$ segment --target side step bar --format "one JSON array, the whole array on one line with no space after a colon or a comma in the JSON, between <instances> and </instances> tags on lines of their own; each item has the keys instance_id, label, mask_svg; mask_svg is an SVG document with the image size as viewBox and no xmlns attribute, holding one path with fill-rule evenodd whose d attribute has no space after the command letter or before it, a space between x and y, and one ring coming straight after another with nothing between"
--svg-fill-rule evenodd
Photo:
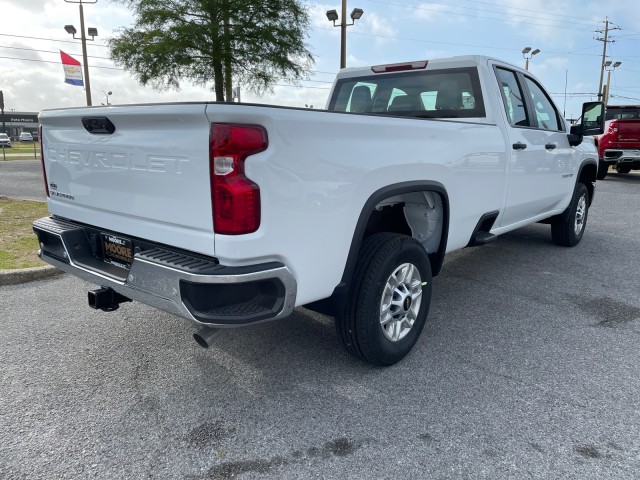
<instances>
[{"instance_id":1,"label":"side step bar","mask_svg":"<svg viewBox=\"0 0 640 480\"><path fill-rule=\"evenodd\" d=\"M499 211L493 211L484 214L477 223L467 247L481 246L491 242L498 238L495 234L489 233L492 227L499 214Z\"/></svg>"}]
</instances>

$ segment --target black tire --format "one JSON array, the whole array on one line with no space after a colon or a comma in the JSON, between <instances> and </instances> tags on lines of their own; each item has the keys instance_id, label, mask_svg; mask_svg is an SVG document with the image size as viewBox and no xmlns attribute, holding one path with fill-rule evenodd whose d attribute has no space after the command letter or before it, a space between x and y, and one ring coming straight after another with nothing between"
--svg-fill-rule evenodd
<instances>
[{"instance_id":1,"label":"black tire","mask_svg":"<svg viewBox=\"0 0 640 480\"><path fill-rule=\"evenodd\" d=\"M604 179L606 176L608 171L609 165L603 161L599 161L598 166L597 175L597 179L600 180Z\"/></svg>"},{"instance_id":2,"label":"black tire","mask_svg":"<svg viewBox=\"0 0 640 480\"><path fill-rule=\"evenodd\" d=\"M350 292L343 313L336 318L336 326L344 346L349 353L369 363L380 366L392 365L404 358L414 346L426 322L431 298L432 278L430 265L427 253L419 242L409 236L386 232L372 235L364 241L356 264ZM385 298L395 305L390 305L389 312L396 312L384 328L381 324L382 306ZM396 287L392 287L391 277L395 272L411 272L410 278L400 282ZM400 290L408 285L413 290L413 294L407 293L405 297ZM411 327L405 320L416 316ZM398 339L389 338L398 332ZM404 264L413 266L414 270Z\"/></svg>"},{"instance_id":3,"label":"black tire","mask_svg":"<svg viewBox=\"0 0 640 480\"><path fill-rule=\"evenodd\" d=\"M575 188L571 203L565 212L562 213L556 221L551 224L552 241L558 245L570 247L577 245L580 241L585 231L588 216L589 200L589 194L586 186L582 183L578 183Z\"/></svg>"},{"instance_id":4,"label":"black tire","mask_svg":"<svg viewBox=\"0 0 640 480\"><path fill-rule=\"evenodd\" d=\"M617 172L618 173L625 174L630 173L631 169L630 167L626 166L616 166L615 168Z\"/></svg>"}]
</instances>

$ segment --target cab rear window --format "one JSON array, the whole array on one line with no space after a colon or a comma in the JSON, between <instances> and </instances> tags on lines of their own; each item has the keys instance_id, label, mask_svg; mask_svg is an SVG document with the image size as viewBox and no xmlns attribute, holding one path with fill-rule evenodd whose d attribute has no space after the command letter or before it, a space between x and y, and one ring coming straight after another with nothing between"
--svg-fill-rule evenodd
<instances>
[{"instance_id":1,"label":"cab rear window","mask_svg":"<svg viewBox=\"0 0 640 480\"><path fill-rule=\"evenodd\" d=\"M606 120L623 119L640 119L640 107L632 106L628 107L607 107L606 112Z\"/></svg>"},{"instance_id":2,"label":"cab rear window","mask_svg":"<svg viewBox=\"0 0 640 480\"><path fill-rule=\"evenodd\" d=\"M363 113L424 118L477 118L486 116L478 75L477 68L458 68L437 70L374 75L349 79L343 79L338 82L328 109L337 112Z\"/></svg>"}]
</instances>

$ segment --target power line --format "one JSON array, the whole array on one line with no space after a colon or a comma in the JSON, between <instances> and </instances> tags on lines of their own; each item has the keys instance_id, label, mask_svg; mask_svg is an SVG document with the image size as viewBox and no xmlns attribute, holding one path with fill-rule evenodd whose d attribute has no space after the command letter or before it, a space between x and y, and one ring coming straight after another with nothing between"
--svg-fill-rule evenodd
<instances>
[{"instance_id":1,"label":"power line","mask_svg":"<svg viewBox=\"0 0 640 480\"><path fill-rule=\"evenodd\" d=\"M285 87L302 88L306 88L322 90L330 90L330 88L328 87L320 87L308 86L289 84L273 84L273 86Z\"/></svg>"},{"instance_id":2,"label":"power line","mask_svg":"<svg viewBox=\"0 0 640 480\"><path fill-rule=\"evenodd\" d=\"M350 34L398 40L407 41L412 41L422 43L445 45L466 47L483 48L495 50L514 51L514 47L501 47L473 44L465 44L450 42L445 42L419 39L404 37L398 37L378 34L366 33L353 30ZM598 54L563 52L545 50L546 53L565 55L569 55L599 57L599 54ZM325 27L314 27L320 30L334 31L333 29Z\"/></svg>"},{"instance_id":3,"label":"power line","mask_svg":"<svg viewBox=\"0 0 640 480\"><path fill-rule=\"evenodd\" d=\"M81 44L81 42L67 40L63 40L47 38L39 37L27 36L11 34L6 34L0 33L0 36L12 37L19 38L48 41L55 42L64 43ZM91 45L103 47L108 48L108 45L104 44L96 43L91 43Z\"/></svg>"},{"instance_id":4,"label":"power line","mask_svg":"<svg viewBox=\"0 0 640 480\"><path fill-rule=\"evenodd\" d=\"M436 8L430 8L384 1L380 0L368 0L371 2L404 7L416 10L420 10L439 13L443 12ZM570 30L591 31L591 28L573 28L562 25L544 24L527 21L528 25L540 26L565 30ZM482 17L483 20L497 21L503 23L510 23L502 18L488 17ZM552 20L550 19L513 14L512 16L522 17L530 20L531 18L543 20ZM456 15L477 18L479 15L461 13L457 12ZM502 14L503 12L490 11L490 13L495 13ZM457 6L453 8L465 8L467 7ZM578 23L581 25L588 26L588 24ZM441 5L451 6L453 5L440 4ZM438 4L435 2L431 2L431 4ZM564 22L567 23L577 23L575 22ZM482 12L482 9L477 11Z\"/></svg>"},{"instance_id":5,"label":"power line","mask_svg":"<svg viewBox=\"0 0 640 480\"><path fill-rule=\"evenodd\" d=\"M617 95L610 95L610 97L615 98L619 98L629 100L640 101L640 98L630 97L623 96Z\"/></svg>"},{"instance_id":6,"label":"power line","mask_svg":"<svg viewBox=\"0 0 640 480\"><path fill-rule=\"evenodd\" d=\"M15 47L0 45L0 48L12 49L16 50L31 51L45 53L59 54L59 51L43 50L24 47ZM102 59L107 60L111 60L111 58L107 57L94 56L88 55L88 58ZM69 53L72 55L81 56L81 53Z\"/></svg>"},{"instance_id":7,"label":"power line","mask_svg":"<svg viewBox=\"0 0 640 480\"><path fill-rule=\"evenodd\" d=\"M44 53L59 54L59 51L43 50L24 47L15 47L0 45L0 48L37 52ZM311 73L328 74L332 75L336 75L338 72L315 71L311 71ZM108 57L92 56L88 54L88 58L102 59L112 61L112 59ZM306 81L318 83L333 83L333 81L311 80L303 80ZM29 59L9 57L0 57L1 58L10 58L18 60L35 61L39 60L33 59ZM69 54L78 56L82 54L76 53ZM102 67L96 66L96 68L111 68L113 67ZM49 63L60 63L58 62L46 62ZM114 68L120 70L126 70L119 68Z\"/></svg>"},{"instance_id":8,"label":"power line","mask_svg":"<svg viewBox=\"0 0 640 480\"><path fill-rule=\"evenodd\" d=\"M43 63L56 64L61 65L61 61L51 61L36 59L32 59L12 57L4 56L0 56L0 58L7 59L22 61L26 61ZM103 66L91 65L91 68L98 68L124 71L124 69L113 67Z\"/></svg>"},{"instance_id":9,"label":"power line","mask_svg":"<svg viewBox=\"0 0 640 480\"><path fill-rule=\"evenodd\" d=\"M13 60L52 64L61 65L61 61L51 61L36 59L17 58L17 57L0 56L0 59L8 59ZM273 84L273 86L304 88L327 90L331 89L328 87L321 87L301 85L287 84ZM125 69L114 67L92 65L91 68L98 68L114 70L125 71ZM315 80L301 80L305 82L324 83L328 83L332 84L334 82Z\"/></svg>"},{"instance_id":10,"label":"power line","mask_svg":"<svg viewBox=\"0 0 640 480\"><path fill-rule=\"evenodd\" d=\"M573 15L566 15L554 13L553 14L549 14L546 12L530 9L522 8L518 7L518 10L523 11L527 11L537 13L552 15L555 17L563 17L575 19L581 19L587 22L591 23L593 20L585 17L577 17ZM509 8L513 8L513 5L498 4L494 2L488 2L476 0L464 0L469 3L474 3L493 6L498 7ZM431 3L436 3L434 2L428 2Z\"/></svg>"}]
</instances>

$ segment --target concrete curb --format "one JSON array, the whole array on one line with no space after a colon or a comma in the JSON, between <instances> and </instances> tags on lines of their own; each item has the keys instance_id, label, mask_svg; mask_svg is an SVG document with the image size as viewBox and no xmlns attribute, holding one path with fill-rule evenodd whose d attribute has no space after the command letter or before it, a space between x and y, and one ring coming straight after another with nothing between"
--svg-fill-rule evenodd
<instances>
[{"instance_id":1,"label":"concrete curb","mask_svg":"<svg viewBox=\"0 0 640 480\"><path fill-rule=\"evenodd\" d=\"M13 285L50 278L64 273L52 266L44 265L46 266L21 269L0 270L0 286Z\"/></svg>"}]
</instances>

